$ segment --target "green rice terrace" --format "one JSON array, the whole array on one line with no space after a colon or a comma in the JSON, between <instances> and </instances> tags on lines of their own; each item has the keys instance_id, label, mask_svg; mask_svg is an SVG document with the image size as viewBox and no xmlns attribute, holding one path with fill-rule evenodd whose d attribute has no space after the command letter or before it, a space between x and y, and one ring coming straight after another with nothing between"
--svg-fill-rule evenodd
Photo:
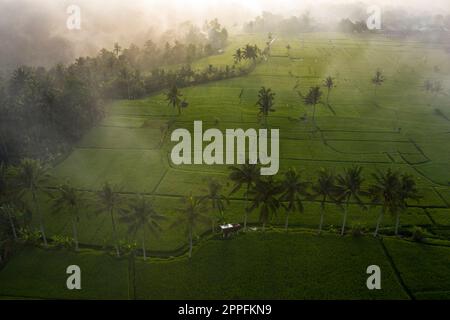
<instances>
[{"instance_id":1,"label":"green rice terrace","mask_svg":"<svg viewBox=\"0 0 450 320\"><path fill-rule=\"evenodd\" d=\"M56 161L50 172L52 178L39 198L48 236L72 236L72 221L69 214L51 212L50 196L61 182L68 181L88 199L94 199L106 181L117 187L122 199L134 199L139 195L150 200L157 212L165 216L160 232L146 234L145 241L147 260L143 260L141 237L136 237L138 257L131 259L127 254L115 258L112 220L108 214L99 214L95 201L81 209L78 230L79 251L24 246L0 271L0 298L173 299L449 299L450 294L450 61L443 48L382 37L366 39L340 34L311 33L292 38L274 37L269 57L260 60L249 74L179 89L189 105L180 113L167 102L165 90L143 99L112 101L101 125L92 129L69 154ZM243 224L247 205L245 187L229 195L235 185L230 178L230 165L174 165L169 157L173 144L169 135L177 128L185 128L192 132L195 120L202 120L204 129L262 128L256 104L261 87L269 88L275 93L274 110L267 118L268 127L280 130L280 169L275 179L282 178L289 168L295 168L304 181L315 182L320 170L329 170L339 174L354 166L362 166L363 190L374 182L373 173L390 169L413 176L421 199L411 200L400 216L399 236L395 235L396 216L387 212L380 224L379 237L373 237L379 214L379 206L372 206L368 197L362 197L365 207L353 200L349 202L346 234L340 235L345 204L339 206L328 200L325 205L322 233L318 235L321 212L321 199L304 197L304 212L292 212L289 217L289 228L285 231L286 209L282 208L269 219L263 233L258 209L248 213L248 230L226 238L208 221L195 225L192 257L188 258L189 242L184 223L178 223L182 198L190 195L201 196L208 193L208 182L214 180L223 186L222 193L230 199L224 210L225 222ZM225 52L192 63L192 69L232 65L235 50L249 43L264 47L267 35L233 36ZM83 276L83 290L67 291L65 267L72 264L80 265ZM304 103L303 97L313 86L320 86L323 92L322 101L315 106L315 130L311 130L313 107ZM368 290L366 268L370 265L381 266L382 290ZM121 241L133 241L125 223L116 222L117 236ZM424 82L440 80L443 90L436 94L425 89ZM377 70L381 70L386 80L377 87L371 82ZM328 94L323 82L331 76L335 84ZM218 215L209 205L206 217ZM37 230L40 224L36 216L32 218Z\"/></svg>"}]
</instances>

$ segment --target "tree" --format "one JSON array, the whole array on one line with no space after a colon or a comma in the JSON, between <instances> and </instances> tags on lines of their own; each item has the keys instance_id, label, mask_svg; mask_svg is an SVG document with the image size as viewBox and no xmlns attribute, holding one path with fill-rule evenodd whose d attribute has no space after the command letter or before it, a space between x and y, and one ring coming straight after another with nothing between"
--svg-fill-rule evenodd
<instances>
[{"instance_id":1,"label":"tree","mask_svg":"<svg viewBox=\"0 0 450 320\"><path fill-rule=\"evenodd\" d=\"M119 241L117 235L115 215L116 210L121 210L121 200L120 196L108 182L103 184L103 185L101 190L97 192L97 196L99 201L100 207L97 213L106 213L110 215L112 225L112 229L114 241L114 246L118 257L120 256Z\"/></svg>"},{"instance_id":2,"label":"tree","mask_svg":"<svg viewBox=\"0 0 450 320\"><path fill-rule=\"evenodd\" d=\"M358 166L354 166L350 168L345 170L344 174L339 174L337 177L337 200L339 203L344 202L345 204L344 209L344 213L343 222L341 230L341 235L344 235L345 231L346 224L349 205L351 200L355 200L360 207L365 208L360 197L367 194L362 191L362 185L364 180L362 177L362 168Z\"/></svg>"},{"instance_id":3,"label":"tree","mask_svg":"<svg viewBox=\"0 0 450 320\"><path fill-rule=\"evenodd\" d=\"M288 231L289 215L292 213L297 212L301 213L305 210L302 201L302 197L306 197L309 196L308 189L309 183L302 181L300 174L293 168L291 168L285 173L285 177L283 181L281 186L282 192L280 199L286 211L285 224L285 230Z\"/></svg>"},{"instance_id":4,"label":"tree","mask_svg":"<svg viewBox=\"0 0 450 320\"><path fill-rule=\"evenodd\" d=\"M312 117L314 125L317 128L315 120L316 106L320 101L321 99L322 93L319 86L314 86L316 87L311 87L308 93L304 98L304 103L307 105L313 106L313 117Z\"/></svg>"},{"instance_id":5,"label":"tree","mask_svg":"<svg viewBox=\"0 0 450 320\"><path fill-rule=\"evenodd\" d=\"M10 200L12 194L16 194L12 189L12 185L11 185L8 173L8 169L6 165L2 162L0 165L0 212L4 213L8 218L12 233L15 241L17 240L17 236L16 227L14 223L14 215L15 211L13 205Z\"/></svg>"},{"instance_id":6,"label":"tree","mask_svg":"<svg viewBox=\"0 0 450 320\"><path fill-rule=\"evenodd\" d=\"M253 187L250 191L250 195L252 196L252 205L249 210L252 211L259 208L259 220L262 225L262 229L264 233L266 225L277 212L280 207L281 203L278 197L283 190L280 184L273 180L272 175L268 178L262 179L258 179Z\"/></svg>"},{"instance_id":7,"label":"tree","mask_svg":"<svg viewBox=\"0 0 450 320\"><path fill-rule=\"evenodd\" d=\"M243 52L242 54L244 59L248 60L252 60L254 64L255 63L257 58L258 58L260 51L260 49L255 45L253 46L249 44L248 44L243 48Z\"/></svg>"},{"instance_id":8,"label":"tree","mask_svg":"<svg viewBox=\"0 0 450 320\"><path fill-rule=\"evenodd\" d=\"M243 58L243 54L241 48L238 48L233 56L234 60L235 65L236 64L240 63Z\"/></svg>"},{"instance_id":9,"label":"tree","mask_svg":"<svg viewBox=\"0 0 450 320\"><path fill-rule=\"evenodd\" d=\"M208 191L207 195L205 195L203 199L209 201L211 205L211 209L218 214L217 215L215 220L214 216L211 217L212 223L212 231L213 233L215 228L214 223L217 218L220 223L225 223L225 217L224 215L225 205L229 203L229 199L221 193L222 189L222 185L214 179L208 180Z\"/></svg>"},{"instance_id":10,"label":"tree","mask_svg":"<svg viewBox=\"0 0 450 320\"><path fill-rule=\"evenodd\" d=\"M175 109L176 106L178 109L178 113L180 116L181 112L181 101L180 97L182 97L182 93L178 90L177 86L174 84L169 90L166 94L166 100L168 101L168 105L172 105Z\"/></svg>"},{"instance_id":11,"label":"tree","mask_svg":"<svg viewBox=\"0 0 450 320\"><path fill-rule=\"evenodd\" d=\"M31 194L32 201L39 220L40 230L43 240L44 246L48 246L45 230L44 224L44 220L41 212L39 202L37 198L37 194L43 185L49 180L50 176L47 172L47 168L38 160L35 160L26 158L21 161L17 169L17 173L15 174L15 178L17 182L17 185L21 191L21 197L27 194Z\"/></svg>"},{"instance_id":12,"label":"tree","mask_svg":"<svg viewBox=\"0 0 450 320\"><path fill-rule=\"evenodd\" d=\"M385 81L385 77L384 76L380 70L377 70L374 77L372 79L372 83L375 87L375 99L377 96L377 91L378 87L382 85Z\"/></svg>"},{"instance_id":13,"label":"tree","mask_svg":"<svg viewBox=\"0 0 450 320\"><path fill-rule=\"evenodd\" d=\"M51 194L54 202L53 205L53 212L60 213L67 210L67 211L71 217L73 237L75 245L75 250L78 251L79 249L78 234L78 230L77 226L79 222L80 218L80 208L83 203L85 203L85 200L81 193L71 186L67 184L64 184L59 187L56 195Z\"/></svg>"},{"instance_id":14,"label":"tree","mask_svg":"<svg viewBox=\"0 0 450 320\"><path fill-rule=\"evenodd\" d=\"M156 236L161 232L160 222L166 220L165 216L158 213L150 201L142 196L141 195L138 199L130 201L128 205L129 209L122 209L121 214L120 221L128 225L128 233L134 237L135 237L140 230L142 233L142 250L144 261L147 258L145 242L146 242L147 229L152 234Z\"/></svg>"},{"instance_id":15,"label":"tree","mask_svg":"<svg viewBox=\"0 0 450 320\"><path fill-rule=\"evenodd\" d=\"M116 57L118 58L120 53L122 50L122 48L118 45L120 44L116 42L114 45L114 47L113 51Z\"/></svg>"},{"instance_id":16,"label":"tree","mask_svg":"<svg viewBox=\"0 0 450 320\"><path fill-rule=\"evenodd\" d=\"M189 258L192 258L193 240L194 232L199 223L204 224L208 223L209 221L208 217L203 214L205 209L203 206L201 197L195 197L191 195L183 198L182 198L183 208L179 209L181 216L179 220L175 221L172 225L172 227L180 226L180 225L185 227L185 230L188 236L189 246Z\"/></svg>"},{"instance_id":17,"label":"tree","mask_svg":"<svg viewBox=\"0 0 450 320\"><path fill-rule=\"evenodd\" d=\"M375 182L369 187L369 195L372 199L372 203L377 204L381 206L380 214L379 216L374 234L375 238L378 234L379 230L384 214L388 211L393 214L397 214L400 204L400 181L398 172L393 172L390 168L384 173L379 171L373 174L372 175Z\"/></svg>"},{"instance_id":18,"label":"tree","mask_svg":"<svg viewBox=\"0 0 450 320\"><path fill-rule=\"evenodd\" d=\"M329 96L331 91L335 86L334 81L332 77L328 76L325 80L324 83L324 87L328 88L327 89L327 98L326 102L328 106L329 103Z\"/></svg>"},{"instance_id":19,"label":"tree","mask_svg":"<svg viewBox=\"0 0 450 320\"><path fill-rule=\"evenodd\" d=\"M286 46L287 54L287 56L290 57L290 53L291 47L289 44Z\"/></svg>"},{"instance_id":20,"label":"tree","mask_svg":"<svg viewBox=\"0 0 450 320\"><path fill-rule=\"evenodd\" d=\"M318 174L317 182L312 187L314 193L313 194L314 197L320 197L320 204L321 214L318 233L320 235L322 231L323 224L325 211L326 202L330 200L335 201L336 192L337 192L336 182L336 178L333 172L329 171L330 170L321 169Z\"/></svg>"},{"instance_id":21,"label":"tree","mask_svg":"<svg viewBox=\"0 0 450 320\"><path fill-rule=\"evenodd\" d=\"M267 126L267 116L268 118L270 112L274 112L276 110L272 107L274 106L275 92L274 94L270 88L268 88L263 87L259 90L258 95L258 100L256 104L259 108L259 112L258 116L262 116L264 123L264 125Z\"/></svg>"},{"instance_id":22,"label":"tree","mask_svg":"<svg viewBox=\"0 0 450 320\"><path fill-rule=\"evenodd\" d=\"M408 206L408 200L413 200L418 201L422 198L419 193L418 189L417 189L415 180L411 175L403 174L400 177L400 187L399 194L400 206L400 210L397 210L396 215L395 235L398 235L398 231L400 222L400 213L406 210Z\"/></svg>"},{"instance_id":23,"label":"tree","mask_svg":"<svg viewBox=\"0 0 450 320\"><path fill-rule=\"evenodd\" d=\"M245 210L244 223L244 232L247 228L247 221L249 210L249 192L251 188L252 188L259 177L259 170L257 165L253 164L246 164L239 166L234 166L230 167L231 172L230 173L229 178L234 182L234 186L230 194L233 194L238 191L244 186L246 187L245 195L245 199L247 203L247 206Z\"/></svg>"}]
</instances>

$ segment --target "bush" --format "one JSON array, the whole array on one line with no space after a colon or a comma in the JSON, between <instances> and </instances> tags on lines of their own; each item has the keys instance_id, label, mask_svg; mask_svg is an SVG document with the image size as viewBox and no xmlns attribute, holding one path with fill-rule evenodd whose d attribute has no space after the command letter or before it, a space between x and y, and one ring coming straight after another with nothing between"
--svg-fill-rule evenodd
<instances>
[{"instance_id":1,"label":"bush","mask_svg":"<svg viewBox=\"0 0 450 320\"><path fill-rule=\"evenodd\" d=\"M19 230L19 238L26 244L35 245L39 245L41 242L41 233L38 231L36 231L30 230L26 228L23 228Z\"/></svg>"},{"instance_id":2,"label":"bush","mask_svg":"<svg viewBox=\"0 0 450 320\"><path fill-rule=\"evenodd\" d=\"M423 242L425 238L425 233L423 229L419 227L415 227L413 230L412 234L411 239L416 242Z\"/></svg>"},{"instance_id":3,"label":"bush","mask_svg":"<svg viewBox=\"0 0 450 320\"><path fill-rule=\"evenodd\" d=\"M364 235L365 231L365 226L359 223L357 223L352 226L351 233L353 237L360 237Z\"/></svg>"},{"instance_id":4,"label":"bush","mask_svg":"<svg viewBox=\"0 0 450 320\"><path fill-rule=\"evenodd\" d=\"M57 248L61 248L72 249L74 246L74 242L73 238L66 236L60 235L56 235L51 238L52 240L53 245Z\"/></svg>"}]
</instances>

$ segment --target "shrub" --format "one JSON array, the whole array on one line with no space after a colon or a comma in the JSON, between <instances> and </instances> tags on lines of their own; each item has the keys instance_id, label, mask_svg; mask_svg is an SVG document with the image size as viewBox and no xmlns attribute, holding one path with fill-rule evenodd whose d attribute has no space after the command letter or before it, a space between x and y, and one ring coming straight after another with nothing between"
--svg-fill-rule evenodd
<instances>
[{"instance_id":1,"label":"shrub","mask_svg":"<svg viewBox=\"0 0 450 320\"><path fill-rule=\"evenodd\" d=\"M419 227L415 227L413 230L411 238L414 241L419 242L423 242L425 238L425 233L423 229Z\"/></svg>"},{"instance_id":2,"label":"shrub","mask_svg":"<svg viewBox=\"0 0 450 320\"><path fill-rule=\"evenodd\" d=\"M51 237L53 245L57 248L62 248L71 249L74 247L74 243L73 238L67 236L59 235L54 235L52 238Z\"/></svg>"}]
</instances>

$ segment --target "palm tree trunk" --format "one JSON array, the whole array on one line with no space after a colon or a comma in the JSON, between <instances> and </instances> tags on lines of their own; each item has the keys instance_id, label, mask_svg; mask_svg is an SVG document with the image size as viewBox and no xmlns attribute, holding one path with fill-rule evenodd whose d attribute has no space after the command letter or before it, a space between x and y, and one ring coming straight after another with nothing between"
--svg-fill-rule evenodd
<instances>
[{"instance_id":1,"label":"palm tree trunk","mask_svg":"<svg viewBox=\"0 0 450 320\"><path fill-rule=\"evenodd\" d=\"M383 218L384 212L384 207L382 207L377 223L376 228L374 233L374 237L376 237L378 234L380 225Z\"/></svg>"},{"instance_id":2,"label":"palm tree trunk","mask_svg":"<svg viewBox=\"0 0 450 320\"><path fill-rule=\"evenodd\" d=\"M16 242L18 238L17 236L16 229L14 223L13 218L11 214L10 210L7 210L8 214L8 216L11 227L13 234L14 239Z\"/></svg>"},{"instance_id":3,"label":"palm tree trunk","mask_svg":"<svg viewBox=\"0 0 450 320\"><path fill-rule=\"evenodd\" d=\"M118 243L116 227L115 222L113 209L111 209L110 212L112 224L113 231L114 243L116 251L117 257L120 257L119 245Z\"/></svg>"},{"instance_id":4,"label":"palm tree trunk","mask_svg":"<svg viewBox=\"0 0 450 320\"><path fill-rule=\"evenodd\" d=\"M327 98L327 106L329 104L329 100L330 90L328 87Z\"/></svg>"},{"instance_id":5,"label":"palm tree trunk","mask_svg":"<svg viewBox=\"0 0 450 320\"><path fill-rule=\"evenodd\" d=\"M348 199L344 210L344 215L343 222L341 230L341 236L343 236L345 232L346 223L347 219L347 215L348 211L349 200Z\"/></svg>"},{"instance_id":6,"label":"palm tree trunk","mask_svg":"<svg viewBox=\"0 0 450 320\"><path fill-rule=\"evenodd\" d=\"M44 223L42 214L41 214L38 202L36 198L36 195L34 191L32 194L33 200L39 219L40 228L41 234L43 238L44 246L48 248L48 244L46 236L45 231Z\"/></svg>"},{"instance_id":7,"label":"palm tree trunk","mask_svg":"<svg viewBox=\"0 0 450 320\"><path fill-rule=\"evenodd\" d=\"M145 239L145 228L144 226L143 233L142 244L143 256L144 262L147 258L146 254Z\"/></svg>"},{"instance_id":8,"label":"palm tree trunk","mask_svg":"<svg viewBox=\"0 0 450 320\"><path fill-rule=\"evenodd\" d=\"M190 228L189 231L189 260L192 256L193 241L192 237L193 239L192 232L192 228Z\"/></svg>"},{"instance_id":9,"label":"palm tree trunk","mask_svg":"<svg viewBox=\"0 0 450 320\"><path fill-rule=\"evenodd\" d=\"M266 223L267 222L263 222L262 230L264 234L265 231Z\"/></svg>"},{"instance_id":10,"label":"palm tree trunk","mask_svg":"<svg viewBox=\"0 0 450 320\"><path fill-rule=\"evenodd\" d=\"M76 217L73 217L72 220L72 224L73 234L75 246L75 251L78 251L79 249L78 237L77 226Z\"/></svg>"},{"instance_id":11,"label":"palm tree trunk","mask_svg":"<svg viewBox=\"0 0 450 320\"><path fill-rule=\"evenodd\" d=\"M397 212L396 217L395 233L396 236L398 236L398 232L400 219L400 212Z\"/></svg>"},{"instance_id":12,"label":"palm tree trunk","mask_svg":"<svg viewBox=\"0 0 450 320\"><path fill-rule=\"evenodd\" d=\"M320 235L322 232L323 223L324 219L324 210L325 212L324 208L325 204L323 203L322 202L321 209L321 215L319 227L318 234Z\"/></svg>"},{"instance_id":13,"label":"palm tree trunk","mask_svg":"<svg viewBox=\"0 0 450 320\"><path fill-rule=\"evenodd\" d=\"M247 220L248 214L249 202L248 195L250 187L250 184L247 184L247 191L245 196L246 202L245 214L244 219L244 231L248 230L247 229Z\"/></svg>"},{"instance_id":14,"label":"palm tree trunk","mask_svg":"<svg viewBox=\"0 0 450 320\"><path fill-rule=\"evenodd\" d=\"M286 233L288 231L289 217L289 212L286 213L285 225L285 229Z\"/></svg>"}]
</instances>

